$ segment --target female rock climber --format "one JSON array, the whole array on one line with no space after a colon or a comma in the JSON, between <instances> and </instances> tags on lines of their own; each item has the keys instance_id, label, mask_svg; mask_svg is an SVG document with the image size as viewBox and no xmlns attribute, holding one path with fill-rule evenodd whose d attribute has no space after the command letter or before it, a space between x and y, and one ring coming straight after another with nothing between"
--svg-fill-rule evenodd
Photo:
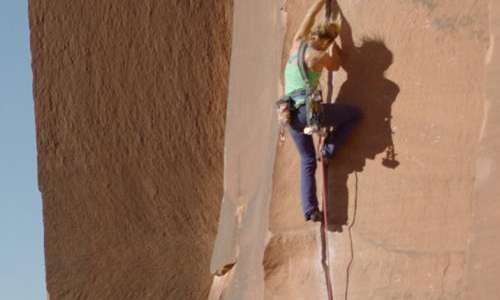
<instances>
[{"instance_id":1,"label":"female rock climber","mask_svg":"<svg viewBox=\"0 0 500 300\"><path fill-rule=\"evenodd\" d=\"M323 69L330 71L338 70L341 64L341 51L335 41L340 29L340 24L325 19L313 28L316 17L326 0L318 0L309 10L293 39L293 43L289 53L289 59L284 72L285 88L285 94L290 96L293 105L280 105L278 112L278 118L288 124L289 131L299 152L301 161L300 172L301 204L306 221L321 222L323 214L319 211L316 190L315 174L316 166L316 153L312 136L302 133L307 124L305 98L306 100L306 83L301 75L298 63L298 50L302 43L307 43L304 59L307 67L307 76L311 87L316 88L319 83L319 78ZM322 126L328 127L333 126L336 130L326 137L321 153L327 159L331 158L337 148L343 143L356 120L361 116L357 108L349 105L334 103L323 103L320 118ZM333 46L333 51L327 51Z\"/></svg>"}]
</instances>

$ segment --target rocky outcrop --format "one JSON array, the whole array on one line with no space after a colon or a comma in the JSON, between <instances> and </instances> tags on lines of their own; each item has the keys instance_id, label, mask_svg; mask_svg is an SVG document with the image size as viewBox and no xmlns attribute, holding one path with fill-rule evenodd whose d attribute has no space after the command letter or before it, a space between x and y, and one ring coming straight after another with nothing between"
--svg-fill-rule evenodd
<instances>
[{"instance_id":1,"label":"rocky outcrop","mask_svg":"<svg viewBox=\"0 0 500 300\"><path fill-rule=\"evenodd\" d=\"M66 1L30 0L30 16L38 154L39 179L43 200L47 289L51 300L66 299L206 299L212 280L209 263L214 241L222 191L223 157L223 132L226 107L232 9L231 1L121 1Z\"/></svg>"}]
</instances>

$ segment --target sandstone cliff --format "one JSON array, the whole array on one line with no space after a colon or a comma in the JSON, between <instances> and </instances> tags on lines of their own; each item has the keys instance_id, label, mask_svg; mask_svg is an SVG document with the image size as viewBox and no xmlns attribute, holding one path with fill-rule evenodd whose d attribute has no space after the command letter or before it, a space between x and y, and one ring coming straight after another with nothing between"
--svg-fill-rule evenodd
<instances>
[{"instance_id":1,"label":"sandstone cliff","mask_svg":"<svg viewBox=\"0 0 500 300\"><path fill-rule=\"evenodd\" d=\"M330 164L328 245L323 246L319 226L305 224L299 206L298 157L290 138L278 149L273 170L272 190L255 197L253 188L267 185L267 172L255 173L259 179L233 181L234 176L248 170L237 155L226 159L226 168L237 172L225 173L228 190L236 190L239 194L225 193L216 250L212 261L214 269L227 263L237 261L230 272L215 281L210 299L327 299L327 282L333 286L333 299L497 299L500 289L495 282L500 274L500 244L494 237L500 232L498 174L500 144L498 138L500 122L498 81L500 74L496 44L500 14L500 6L493 1L397 1L358 1L338 0L344 23L341 38L342 47L349 53L342 70L322 80L330 101L355 104L363 110L364 117L347 144ZM279 21L279 6L263 1L235 2L233 41L231 69L251 59L252 41L260 39L259 32L251 33L246 29L243 14L254 14L271 28L284 24L286 32L281 58L284 65L293 35L312 1L289 0ZM261 111L250 111L244 108L249 98L263 107L278 95L268 99L248 85L243 72L231 72L230 86L238 90L238 97L229 98L229 104L249 113L270 126L264 132L276 132L276 128ZM266 145L267 141L254 139L251 159L273 155L273 145ZM247 129L252 124L238 118L235 110L228 110L226 129L231 130L235 124ZM249 143L234 133L226 138L226 149L238 148ZM260 43L256 53L267 47L267 57L276 57L275 44ZM275 43L281 43L279 32L271 29L268 34L274 34ZM325 249L330 252L328 264L322 264ZM229 227L233 228L233 242L227 242ZM268 62L260 62L261 70L267 70ZM273 76L277 87L280 80Z\"/></svg>"},{"instance_id":2,"label":"sandstone cliff","mask_svg":"<svg viewBox=\"0 0 500 300\"><path fill-rule=\"evenodd\" d=\"M95 1L79 0L75 1L31 0L30 5L31 41L33 64L40 189L43 197L47 289L52 299L207 299L212 277L208 267L215 237L222 189L223 132L227 95L228 60L230 51L231 1Z\"/></svg>"},{"instance_id":3,"label":"sandstone cliff","mask_svg":"<svg viewBox=\"0 0 500 300\"><path fill-rule=\"evenodd\" d=\"M304 223L299 207L298 156L290 139L278 146L278 130L272 105L281 92L281 75L292 36L312 0L295 0L283 1L193 1L94 1L30 0L30 14L40 187L43 196L47 282L50 299L220 299L227 300L294 299L326 299L326 283L333 285L334 299L440 299L495 300L500 293L500 243L495 237L500 231L499 173L500 149L499 55L496 46L500 26L500 5L492 0L435 1L431 0L338 1L344 21L340 44L349 54L343 69L322 79L329 100L359 105L365 117L330 166L328 245L323 245L319 225ZM325 251L331 253L328 263L322 264Z\"/></svg>"}]
</instances>

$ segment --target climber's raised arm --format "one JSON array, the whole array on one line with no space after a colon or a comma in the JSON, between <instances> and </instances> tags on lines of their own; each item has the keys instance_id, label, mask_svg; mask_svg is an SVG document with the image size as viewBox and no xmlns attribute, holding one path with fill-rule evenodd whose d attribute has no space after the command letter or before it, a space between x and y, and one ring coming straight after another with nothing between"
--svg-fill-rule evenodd
<instances>
[{"instance_id":1,"label":"climber's raised arm","mask_svg":"<svg viewBox=\"0 0 500 300\"><path fill-rule=\"evenodd\" d=\"M333 42L331 53L326 53L328 54L324 55L322 59L324 67L329 71L337 71L340 67L342 65L341 56L341 50L337 43Z\"/></svg>"},{"instance_id":2,"label":"climber's raised arm","mask_svg":"<svg viewBox=\"0 0 500 300\"><path fill-rule=\"evenodd\" d=\"M325 0L318 0L308 11L306 15L299 28L294 37L294 41L297 41L305 39L310 32L312 27L314 24L315 18L323 6L325 2Z\"/></svg>"}]
</instances>

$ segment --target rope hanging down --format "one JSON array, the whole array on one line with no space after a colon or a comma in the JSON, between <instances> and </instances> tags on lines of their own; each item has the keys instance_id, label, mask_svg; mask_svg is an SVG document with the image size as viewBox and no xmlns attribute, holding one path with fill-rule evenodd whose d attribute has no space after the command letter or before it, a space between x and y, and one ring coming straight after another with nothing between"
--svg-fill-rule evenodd
<instances>
[{"instance_id":1,"label":"rope hanging down","mask_svg":"<svg viewBox=\"0 0 500 300\"><path fill-rule=\"evenodd\" d=\"M318 152L320 155L320 166L322 181L322 197L323 221L321 225L322 254L322 264L325 275L325 280L328 300L333 300L333 288L332 281L330 277L330 259L329 254L328 231L328 207L327 203L328 199L328 163L325 158L321 153L320 149L324 146L324 136L320 136L318 143ZM326 0L325 5L325 20L331 20L332 16L332 0ZM332 75L330 72L327 80L332 81Z\"/></svg>"}]
</instances>

